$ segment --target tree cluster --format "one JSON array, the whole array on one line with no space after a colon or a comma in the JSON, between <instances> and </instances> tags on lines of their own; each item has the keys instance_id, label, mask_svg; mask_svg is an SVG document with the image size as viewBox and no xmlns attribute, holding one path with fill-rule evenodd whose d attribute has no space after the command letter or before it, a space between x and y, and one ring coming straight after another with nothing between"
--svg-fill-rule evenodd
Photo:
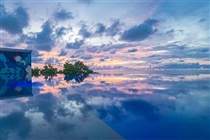
<instances>
[{"instance_id":1,"label":"tree cluster","mask_svg":"<svg viewBox=\"0 0 210 140\"><path fill-rule=\"evenodd\" d=\"M59 70L55 67L54 67L50 64L44 66L43 69L40 69L36 68L32 69L32 74L36 76L41 75L54 75L58 73L69 74L89 74L98 73L91 70L90 70L88 66L86 66L83 62L79 61L78 61L73 64L66 62L63 66L63 70L57 71Z\"/></svg>"}]
</instances>

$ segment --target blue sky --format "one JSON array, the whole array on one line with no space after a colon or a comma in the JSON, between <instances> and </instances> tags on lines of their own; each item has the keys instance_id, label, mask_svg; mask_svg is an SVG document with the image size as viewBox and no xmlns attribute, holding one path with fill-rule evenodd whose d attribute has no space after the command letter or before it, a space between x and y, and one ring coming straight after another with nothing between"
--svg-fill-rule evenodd
<instances>
[{"instance_id":1,"label":"blue sky","mask_svg":"<svg viewBox=\"0 0 210 140\"><path fill-rule=\"evenodd\" d=\"M45 1L41 0L35 1L30 0L20 1L1 1L1 24L0 28L1 34L1 47L31 49L33 50L32 57L33 67L40 67L46 64L50 63L58 67L63 65L66 61L70 62L74 62L81 59L93 69L129 69L152 68L170 69L209 68L209 5L209 1L205 0L196 1L190 0L177 1L171 0L133 0L129 1L121 0L106 1L98 0L78 0L72 1L68 0L56 1L58 0Z\"/></svg>"}]
</instances>

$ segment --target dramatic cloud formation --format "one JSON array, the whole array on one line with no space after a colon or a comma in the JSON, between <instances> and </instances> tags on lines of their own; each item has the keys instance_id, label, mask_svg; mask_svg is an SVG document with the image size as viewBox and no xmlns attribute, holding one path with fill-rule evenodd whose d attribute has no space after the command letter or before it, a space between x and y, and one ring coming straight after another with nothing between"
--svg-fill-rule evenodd
<instances>
[{"instance_id":1,"label":"dramatic cloud formation","mask_svg":"<svg viewBox=\"0 0 210 140\"><path fill-rule=\"evenodd\" d=\"M177 123L182 122L174 128L166 129L160 133L163 133L168 130L167 135L171 136L171 131L176 132L178 126L182 125L185 118L186 114L191 114L197 118L195 120L203 123L200 125L192 124L200 127L202 133L201 136L209 137L208 128L208 116L209 102L208 98L197 98L199 94L205 97L209 94L209 75L173 75L163 74L159 75L155 74L142 74L137 76L136 74L102 74L98 75L69 75L64 76L58 75L50 80L45 77L33 78L37 81L32 82L32 88L35 92L32 98L27 98L2 100L2 106L6 106L1 111L4 115L0 116L2 128L0 138L3 139L11 139L15 137L22 139L39 139L45 137L52 139L56 137L71 138L73 134L75 139L90 138L95 136L106 139L113 139L112 137L107 137L107 133L110 134L113 130L109 127L120 126L120 127L115 127L119 133L132 139L134 133L136 137L140 137L142 133L132 131L140 125L146 126L140 129L145 132L144 137L148 132L148 138L152 132L156 137L160 134L159 126L154 127L154 123L160 123L164 125L169 125L174 126L174 117L177 119ZM196 117L193 111L199 111ZM64 83L70 86L61 87ZM189 133L190 138L196 138ZM93 127L93 131L86 130ZM38 128L36 124L42 124ZM188 126L185 126L184 130L188 129ZM200 111L199 107L205 109ZM112 131L102 131L107 129ZM186 138L186 133L182 135ZM49 92L50 88L54 91ZM167 116L167 122L164 121ZM99 130L98 129L99 124L101 129ZM121 131L123 129L128 133ZM118 137L114 139L122 139ZM156 130L151 132L151 129ZM49 129L51 133L48 133Z\"/></svg>"},{"instance_id":2,"label":"dramatic cloud formation","mask_svg":"<svg viewBox=\"0 0 210 140\"><path fill-rule=\"evenodd\" d=\"M84 38L90 38L91 36L91 32L89 32L86 25L84 23L81 28L82 29L80 29L78 34L82 36Z\"/></svg>"},{"instance_id":3,"label":"dramatic cloud formation","mask_svg":"<svg viewBox=\"0 0 210 140\"><path fill-rule=\"evenodd\" d=\"M118 32L119 34L119 30L120 31L123 24L121 23L119 19L112 20L113 24L112 22L111 26L106 29L106 35L109 36L115 36Z\"/></svg>"},{"instance_id":4,"label":"dramatic cloud formation","mask_svg":"<svg viewBox=\"0 0 210 140\"><path fill-rule=\"evenodd\" d=\"M89 60L93 58L93 56L89 54L86 54L80 57L85 60Z\"/></svg>"},{"instance_id":5,"label":"dramatic cloud formation","mask_svg":"<svg viewBox=\"0 0 210 140\"><path fill-rule=\"evenodd\" d=\"M155 25L158 21L159 20L152 19L148 19L143 22L144 23L137 25L139 26L134 26L127 30L122 33L121 38L122 40L129 41L140 41L145 39L149 36L153 34L157 31L157 29L153 29L153 25Z\"/></svg>"},{"instance_id":6,"label":"dramatic cloud formation","mask_svg":"<svg viewBox=\"0 0 210 140\"><path fill-rule=\"evenodd\" d=\"M55 42L54 38L52 36L53 30L52 23L50 21L46 21L42 26L42 31L34 34L32 37L28 37L27 43L35 48L39 50L46 51L51 51L54 46Z\"/></svg>"},{"instance_id":7,"label":"dramatic cloud formation","mask_svg":"<svg viewBox=\"0 0 210 140\"><path fill-rule=\"evenodd\" d=\"M104 24L100 23L97 24L97 30L96 28L95 34L99 34L100 35L106 31L106 28Z\"/></svg>"},{"instance_id":8,"label":"dramatic cloud formation","mask_svg":"<svg viewBox=\"0 0 210 140\"><path fill-rule=\"evenodd\" d=\"M32 50L32 55L31 53L32 57L37 57L42 56L39 52L38 50Z\"/></svg>"},{"instance_id":9,"label":"dramatic cloud formation","mask_svg":"<svg viewBox=\"0 0 210 140\"><path fill-rule=\"evenodd\" d=\"M75 42L71 43L67 43L66 46L66 48L71 49L78 49L84 44L84 40L75 39Z\"/></svg>"},{"instance_id":10,"label":"dramatic cloud formation","mask_svg":"<svg viewBox=\"0 0 210 140\"><path fill-rule=\"evenodd\" d=\"M97 46L92 46L94 47L87 47L87 51L91 53L96 53L97 51Z\"/></svg>"},{"instance_id":11,"label":"dramatic cloud formation","mask_svg":"<svg viewBox=\"0 0 210 140\"><path fill-rule=\"evenodd\" d=\"M56 31L56 36L59 37L60 37L67 34L68 32L72 31L72 28L71 27L67 28L62 26L62 27L57 28Z\"/></svg>"},{"instance_id":12,"label":"dramatic cloud formation","mask_svg":"<svg viewBox=\"0 0 210 140\"><path fill-rule=\"evenodd\" d=\"M23 28L27 27L29 24L29 15L25 8L21 6L16 8L12 13L6 11L6 7L5 9L4 5L0 5L1 16L0 19L1 22L0 29L2 29L12 34L19 34L23 33Z\"/></svg>"},{"instance_id":13,"label":"dramatic cloud formation","mask_svg":"<svg viewBox=\"0 0 210 140\"><path fill-rule=\"evenodd\" d=\"M47 3L45 5L40 1L33 3L24 1L16 6L12 6L13 2L9 3L5 1L0 6L1 15L0 20L2 21L0 26L2 47L6 47L24 49L30 49L35 51L32 55L32 62L36 63L45 64L45 60L49 59L49 54L63 63L64 61L73 62L77 60L85 61L85 63L95 69L126 69L124 70L161 67L165 65L184 63L185 64L198 63L205 66L199 68L206 69L207 67L210 53L209 48L208 28L209 14L209 7L208 2L204 1L200 3L187 1L182 2L168 1L127 2L100 2L97 0L87 0L89 1L80 0L73 2L68 1ZM191 67L180 66L187 69ZM110 59L105 59L106 55Z\"/></svg>"},{"instance_id":14,"label":"dramatic cloud formation","mask_svg":"<svg viewBox=\"0 0 210 140\"><path fill-rule=\"evenodd\" d=\"M10 114L6 116L0 117L1 124L4 128L5 129L1 129L1 138L4 137L4 139L8 139L9 135L10 135L10 131L16 131L22 140L23 139L27 138L27 137L31 130L32 121L27 117L25 116L25 112L21 111L15 111ZM23 121L24 123L24 128L23 125ZM11 123L12 122L14 123Z\"/></svg>"},{"instance_id":15,"label":"dramatic cloud formation","mask_svg":"<svg viewBox=\"0 0 210 140\"><path fill-rule=\"evenodd\" d=\"M58 56L67 56L65 55L69 52L67 52L63 49L61 49L61 51Z\"/></svg>"}]
</instances>

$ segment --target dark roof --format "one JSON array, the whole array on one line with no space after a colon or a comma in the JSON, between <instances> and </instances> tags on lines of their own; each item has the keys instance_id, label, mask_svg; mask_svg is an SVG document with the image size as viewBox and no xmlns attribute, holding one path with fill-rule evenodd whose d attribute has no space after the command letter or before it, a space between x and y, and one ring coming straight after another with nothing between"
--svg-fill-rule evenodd
<instances>
[{"instance_id":1,"label":"dark roof","mask_svg":"<svg viewBox=\"0 0 210 140\"><path fill-rule=\"evenodd\" d=\"M22 49L18 49L4 48L0 48L0 53L1 51L14 52L27 52L31 53L32 51L33 50Z\"/></svg>"}]
</instances>

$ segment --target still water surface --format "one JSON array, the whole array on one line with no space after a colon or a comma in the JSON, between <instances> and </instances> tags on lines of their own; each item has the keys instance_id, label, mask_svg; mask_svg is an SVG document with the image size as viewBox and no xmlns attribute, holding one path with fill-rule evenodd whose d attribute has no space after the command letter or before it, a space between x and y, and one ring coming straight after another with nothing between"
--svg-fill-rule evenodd
<instances>
[{"instance_id":1,"label":"still water surface","mask_svg":"<svg viewBox=\"0 0 210 140\"><path fill-rule=\"evenodd\" d=\"M30 77L24 78L8 75L0 75L0 139L4 140L31 139L49 139L53 140L76 139L200 139L210 139L210 91L209 74L191 75L140 74L99 74L97 75L67 75L69 76L58 75L55 77L32 77L32 82Z\"/></svg>"}]
</instances>

